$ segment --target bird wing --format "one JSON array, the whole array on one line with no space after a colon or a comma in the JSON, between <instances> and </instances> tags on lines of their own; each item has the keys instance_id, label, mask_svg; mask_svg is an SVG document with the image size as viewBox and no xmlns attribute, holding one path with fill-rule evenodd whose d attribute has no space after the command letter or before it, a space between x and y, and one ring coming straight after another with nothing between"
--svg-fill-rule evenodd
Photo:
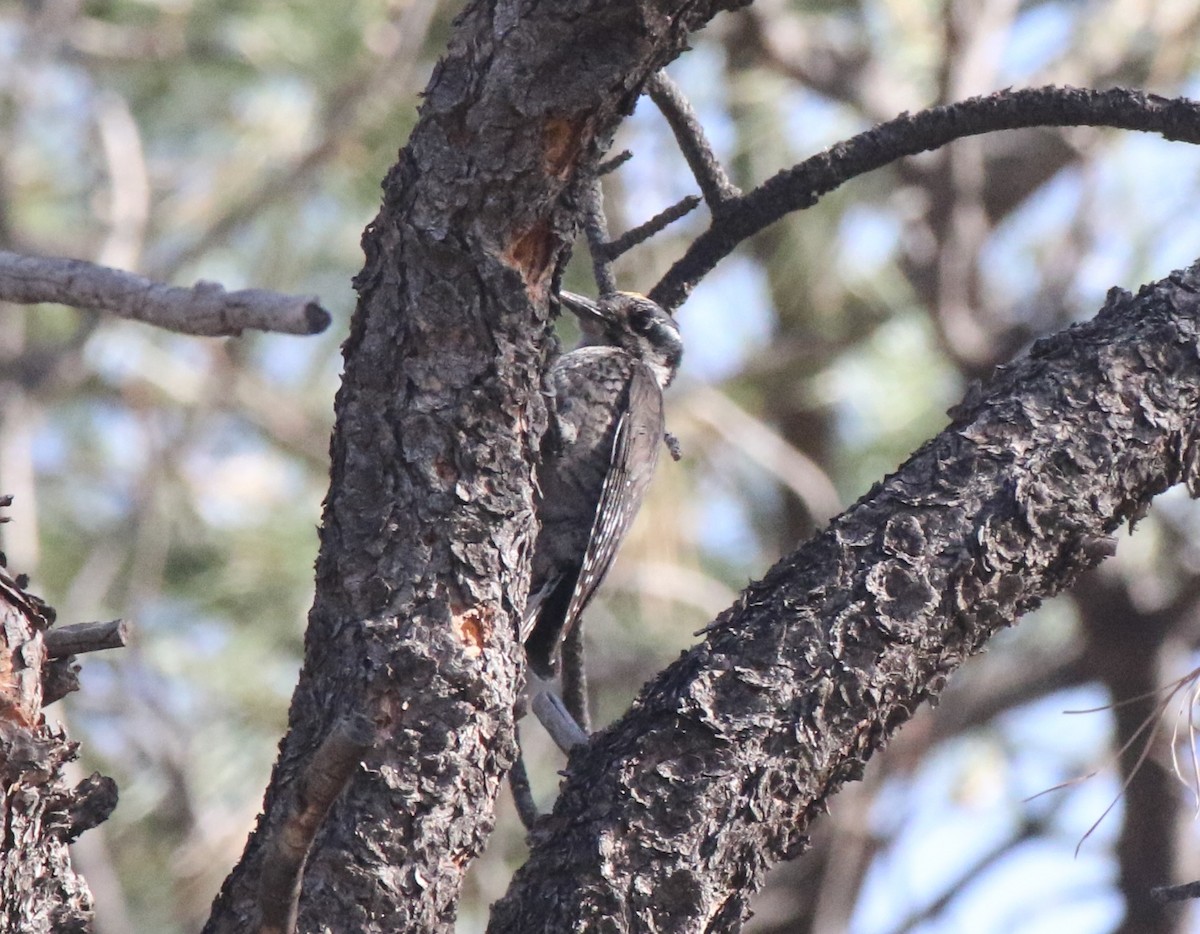
<instances>
[{"instance_id":1,"label":"bird wing","mask_svg":"<svg viewBox=\"0 0 1200 934\"><path fill-rule=\"evenodd\" d=\"M618 549L636 515L653 474L665 426L661 391L649 368L639 363L633 367L629 388L629 398L615 433L608 471L605 477L588 541L564 619L561 637L565 637L587 605L612 564Z\"/></svg>"}]
</instances>

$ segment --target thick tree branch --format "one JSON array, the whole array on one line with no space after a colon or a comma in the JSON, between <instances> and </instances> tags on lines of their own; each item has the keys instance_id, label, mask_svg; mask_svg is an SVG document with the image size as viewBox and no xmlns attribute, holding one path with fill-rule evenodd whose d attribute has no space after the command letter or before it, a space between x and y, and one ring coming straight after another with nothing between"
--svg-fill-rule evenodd
<instances>
[{"instance_id":1,"label":"thick tree branch","mask_svg":"<svg viewBox=\"0 0 1200 934\"><path fill-rule=\"evenodd\" d=\"M1200 143L1200 103L1181 98L1169 99L1123 89L1101 91L1073 88L1045 87L1003 92L898 117L852 138L777 174L744 196L726 202L708 230L697 238L649 294L664 307L672 310L684 301L696 283L740 243L791 212L812 206L823 196L853 178L907 156L939 148L953 140L998 130L1046 126L1103 126L1158 133L1170 140Z\"/></svg>"},{"instance_id":2,"label":"thick tree branch","mask_svg":"<svg viewBox=\"0 0 1200 934\"><path fill-rule=\"evenodd\" d=\"M328 327L332 318L315 297L292 296L260 289L248 289L228 292L217 283L199 282L191 288L173 287L127 272L75 259L33 257L0 251L0 301L29 304L51 302L86 309L100 310L181 333L208 336L236 335L247 329L306 335L319 333Z\"/></svg>"},{"instance_id":3,"label":"thick tree branch","mask_svg":"<svg viewBox=\"0 0 1200 934\"><path fill-rule=\"evenodd\" d=\"M1042 341L951 412L952 423L810 542L775 566L711 626L705 639L648 686L625 717L572 753L559 802L534 833L532 856L494 912L491 932L577 930L590 918L618 919L612 930L736 930L770 863L795 856L806 847L808 825L842 784L860 777L868 758L924 701L940 692L948 675L992 636L1097 563L1108 549L1097 547L1122 523L1140 516L1154 495L1181 481L1200 491L1200 346L1200 269L1200 264L1131 295L1114 289L1096 319Z\"/></svg>"}]
</instances>

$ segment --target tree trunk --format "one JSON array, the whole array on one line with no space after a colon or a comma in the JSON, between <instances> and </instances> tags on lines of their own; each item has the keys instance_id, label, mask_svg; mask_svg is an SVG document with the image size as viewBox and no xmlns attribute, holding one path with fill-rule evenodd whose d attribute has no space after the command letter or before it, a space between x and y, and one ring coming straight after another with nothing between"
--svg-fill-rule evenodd
<instances>
[{"instance_id":1,"label":"tree trunk","mask_svg":"<svg viewBox=\"0 0 1200 934\"><path fill-rule=\"evenodd\" d=\"M326 504L304 665L260 822L215 905L207 932L243 931L255 920L267 845L292 805L302 767L334 723L356 711L372 717L379 731L377 746L330 813L308 860L300 909L301 930L450 931L465 868L483 847L492 826L495 797L515 751L512 710L522 670L514 626L525 599L532 528L532 462L546 418L539 385L545 362L550 288L574 237L584 168L595 163L622 116L631 110L644 81L683 49L688 33L729 3L622 2L601 4L471 5L459 16L448 52L434 71L417 128L385 182L383 209L364 235L365 267L357 280L359 303L344 350L345 374L337 399L330 490Z\"/></svg>"},{"instance_id":2,"label":"tree trunk","mask_svg":"<svg viewBox=\"0 0 1200 934\"><path fill-rule=\"evenodd\" d=\"M67 934L91 930L92 898L84 880L72 868L68 846L80 833L107 818L117 801L113 782L95 774L72 789L67 783L63 768L75 758L76 744L69 742L61 728L47 723L42 711L46 685L71 662L50 663L43 636L54 615L41 601L25 592L18 582L0 570L0 826L3 830L3 847L0 851L0 931L28 934Z\"/></svg>"}]
</instances>

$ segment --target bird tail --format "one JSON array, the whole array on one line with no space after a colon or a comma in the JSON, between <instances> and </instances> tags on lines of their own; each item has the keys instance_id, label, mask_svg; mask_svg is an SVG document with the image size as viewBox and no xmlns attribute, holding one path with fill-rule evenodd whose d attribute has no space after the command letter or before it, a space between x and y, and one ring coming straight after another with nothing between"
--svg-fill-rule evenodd
<instances>
[{"instance_id":1,"label":"bird tail","mask_svg":"<svg viewBox=\"0 0 1200 934\"><path fill-rule=\"evenodd\" d=\"M541 678L550 679L556 676L558 665L558 648L568 629L575 622L566 618L580 570L576 569L571 573L565 574L530 598L522 628L526 653L530 667Z\"/></svg>"}]
</instances>

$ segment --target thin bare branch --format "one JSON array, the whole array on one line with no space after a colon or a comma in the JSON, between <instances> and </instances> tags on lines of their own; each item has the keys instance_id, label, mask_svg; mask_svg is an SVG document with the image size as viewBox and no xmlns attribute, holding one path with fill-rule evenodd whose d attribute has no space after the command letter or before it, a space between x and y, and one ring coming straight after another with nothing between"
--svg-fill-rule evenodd
<instances>
[{"instance_id":1,"label":"thin bare branch","mask_svg":"<svg viewBox=\"0 0 1200 934\"><path fill-rule=\"evenodd\" d=\"M609 237L607 221L603 206L603 193L601 183L598 177L589 184L583 222L585 233L593 263L594 277L601 295L610 294L616 290L616 283L610 260L606 253Z\"/></svg>"},{"instance_id":2,"label":"thin bare branch","mask_svg":"<svg viewBox=\"0 0 1200 934\"><path fill-rule=\"evenodd\" d=\"M269 840L261 878L259 905L261 914L259 934L292 934L295 930L303 869L314 838L331 806L355 772L367 751L374 745L374 723L364 715L345 717L337 722L313 755L300 779L286 820L279 825Z\"/></svg>"},{"instance_id":3,"label":"thin bare branch","mask_svg":"<svg viewBox=\"0 0 1200 934\"><path fill-rule=\"evenodd\" d=\"M701 199L694 195L689 195L648 220L615 239L593 246L593 255L601 254L610 263L634 247L647 240L671 224L692 212L701 203Z\"/></svg>"},{"instance_id":4,"label":"thin bare branch","mask_svg":"<svg viewBox=\"0 0 1200 934\"><path fill-rule=\"evenodd\" d=\"M524 759L523 750L518 747L517 756L508 774L509 786L518 815L527 830L531 830L539 817L539 813L533 798Z\"/></svg>"},{"instance_id":5,"label":"thin bare branch","mask_svg":"<svg viewBox=\"0 0 1200 934\"><path fill-rule=\"evenodd\" d=\"M249 289L227 292L221 285L200 280L191 288L169 286L129 272L74 259L33 257L0 251L0 301L28 304L48 302L107 312L181 333L208 336L237 335L247 329L306 335L319 333L328 327L332 318L316 297L288 295L260 289Z\"/></svg>"},{"instance_id":6,"label":"thin bare branch","mask_svg":"<svg viewBox=\"0 0 1200 934\"><path fill-rule=\"evenodd\" d=\"M1188 883L1170 886L1162 886L1151 889L1151 897L1157 901L1165 903L1175 901L1200 898L1200 881L1194 881Z\"/></svg>"},{"instance_id":7,"label":"thin bare branch","mask_svg":"<svg viewBox=\"0 0 1200 934\"><path fill-rule=\"evenodd\" d=\"M1156 725L1163 713L1168 701L1164 701L1152 715L1143 720L1113 757L1119 759L1127 751L1133 748L1140 737L1145 737L1139 750L1135 762L1128 770L1115 797L1077 842L1074 852L1076 859L1084 844L1101 825L1107 816L1124 797L1137 774L1148 759L1153 749L1153 738Z\"/></svg>"},{"instance_id":8,"label":"thin bare branch","mask_svg":"<svg viewBox=\"0 0 1200 934\"><path fill-rule=\"evenodd\" d=\"M659 71L647 82L646 91L667 121L713 215L719 215L725 206L741 196L740 190L730 181L708 142L701 124L682 91L664 71Z\"/></svg>"},{"instance_id":9,"label":"thin bare branch","mask_svg":"<svg viewBox=\"0 0 1200 934\"><path fill-rule=\"evenodd\" d=\"M124 619L115 619L110 621L88 622L53 628L45 633L44 640L48 655L52 660L97 651L124 647L128 643L129 625Z\"/></svg>"},{"instance_id":10,"label":"thin bare branch","mask_svg":"<svg viewBox=\"0 0 1200 934\"><path fill-rule=\"evenodd\" d=\"M1102 91L1054 86L1001 92L911 114L907 113L858 135L779 173L748 193L726 204L707 232L698 237L649 294L662 307L672 310L684 301L696 283L741 242L795 210L811 207L823 196L849 180L904 157L939 148L956 139L1000 130L1045 126L1102 126L1157 133L1169 140L1200 143L1200 103L1184 98L1169 99L1120 88Z\"/></svg>"},{"instance_id":11,"label":"thin bare branch","mask_svg":"<svg viewBox=\"0 0 1200 934\"><path fill-rule=\"evenodd\" d=\"M597 178L602 177L614 171L633 157L633 153L629 150L624 150L619 153L605 160L598 164L595 170L595 175Z\"/></svg>"}]
</instances>

